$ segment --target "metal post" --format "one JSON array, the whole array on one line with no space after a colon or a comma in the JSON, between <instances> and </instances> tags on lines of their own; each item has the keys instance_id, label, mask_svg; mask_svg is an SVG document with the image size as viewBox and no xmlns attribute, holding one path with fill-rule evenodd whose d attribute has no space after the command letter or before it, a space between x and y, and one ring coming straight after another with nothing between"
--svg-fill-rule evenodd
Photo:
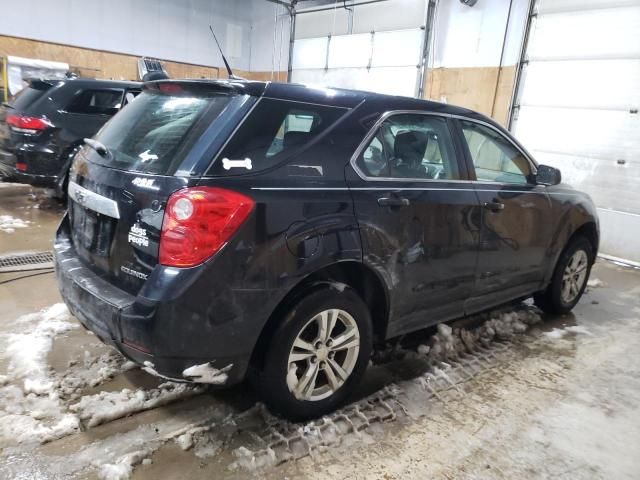
<instances>
[{"instance_id":1,"label":"metal post","mask_svg":"<svg viewBox=\"0 0 640 480\"><path fill-rule=\"evenodd\" d=\"M527 49L533 20L537 15L536 10L537 0L530 0L527 18L521 46L518 64L517 64L514 78L514 82L508 113L507 129L511 131L513 123L516 118L519 107L519 100L521 93L521 88L522 68L526 65Z\"/></svg>"},{"instance_id":2,"label":"metal post","mask_svg":"<svg viewBox=\"0 0 640 480\"><path fill-rule=\"evenodd\" d=\"M292 68L294 45L295 40L296 18L296 11L295 6L298 1L292 1L290 6L288 7L290 18L290 35L289 44L288 61L287 82L291 84L292 78Z\"/></svg>"},{"instance_id":3,"label":"metal post","mask_svg":"<svg viewBox=\"0 0 640 480\"><path fill-rule=\"evenodd\" d=\"M510 0L505 25L503 38L501 51L499 60L499 64L495 83L494 90L492 106L490 116L492 118L494 118L496 103L503 66L504 56L508 34L512 10L513 4L513 0Z\"/></svg>"},{"instance_id":4,"label":"metal post","mask_svg":"<svg viewBox=\"0 0 640 480\"><path fill-rule=\"evenodd\" d=\"M423 98L425 93L425 89L424 85L426 80L430 49L435 13L437 6L437 0L428 0L426 3L425 15L424 36L422 52L420 62L418 66L420 70L419 73L419 83L417 91L417 98Z\"/></svg>"}]
</instances>

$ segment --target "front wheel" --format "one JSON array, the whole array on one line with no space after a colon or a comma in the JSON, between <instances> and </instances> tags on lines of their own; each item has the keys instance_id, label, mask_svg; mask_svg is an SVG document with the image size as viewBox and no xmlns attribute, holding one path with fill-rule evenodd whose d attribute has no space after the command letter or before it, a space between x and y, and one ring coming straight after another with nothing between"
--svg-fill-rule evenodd
<instances>
[{"instance_id":1,"label":"front wheel","mask_svg":"<svg viewBox=\"0 0 640 480\"><path fill-rule=\"evenodd\" d=\"M578 237L572 241L562 254L559 259L550 284L545 291L534 294L534 301L542 310L548 313L564 314L572 310L581 298L586 286L594 259L593 247L586 237Z\"/></svg>"},{"instance_id":2,"label":"front wheel","mask_svg":"<svg viewBox=\"0 0 640 480\"><path fill-rule=\"evenodd\" d=\"M264 364L256 373L255 377L257 389L271 410L292 420L302 420L317 417L332 411L346 399L356 386L365 372L372 350L372 330L369 310L356 292L348 287L341 291L329 288L323 288L307 295L291 308L285 319L274 334L266 353Z\"/></svg>"}]
</instances>

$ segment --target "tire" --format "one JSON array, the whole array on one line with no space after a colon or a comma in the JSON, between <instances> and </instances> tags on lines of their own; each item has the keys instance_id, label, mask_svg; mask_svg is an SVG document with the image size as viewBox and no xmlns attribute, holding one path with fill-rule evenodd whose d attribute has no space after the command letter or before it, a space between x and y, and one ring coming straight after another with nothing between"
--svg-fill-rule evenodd
<instances>
[{"instance_id":1,"label":"tire","mask_svg":"<svg viewBox=\"0 0 640 480\"><path fill-rule=\"evenodd\" d=\"M370 359L372 347L372 325L369 309L353 289L347 287L340 291L333 288L323 287L308 294L292 305L285 317L272 336L267 348L262 366L255 367L250 379L254 387L271 411L290 420L297 421L319 417L334 410L346 400L362 378ZM320 327L323 319L326 325L335 324L325 337Z\"/></svg>"},{"instance_id":2,"label":"tire","mask_svg":"<svg viewBox=\"0 0 640 480\"><path fill-rule=\"evenodd\" d=\"M578 236L572 240L562 253L557 263L550 283L547 289L534 295L534 303L546 313L563 314L570 312L580 299L584 292L594 260L594 256L592 244L586 237Z\"/></svg>"}]
</instances>

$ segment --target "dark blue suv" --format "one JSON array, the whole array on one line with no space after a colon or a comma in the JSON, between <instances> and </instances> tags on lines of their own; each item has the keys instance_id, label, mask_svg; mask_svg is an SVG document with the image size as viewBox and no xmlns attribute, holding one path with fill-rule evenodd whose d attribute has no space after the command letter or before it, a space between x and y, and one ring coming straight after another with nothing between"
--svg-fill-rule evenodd
<instances>
[{"instance_id":1,"label":"dark blue suv","mask_svg":"<svg viewBox=\"0 0 640 480\"><path fill-rule=\"evenodd\" d=\"M295 419L321 415L339 405L364 375L374 343L532 295L545 311L568 312L581 297L597 251L599 234L596 211L589 197L561 183L558 170L537 164L519 143L494 121L472 111L422 100L335 89L245 81L163 81L146 83L141 95L108 123L74 158L69 180L69 209L56 234L55 253L58 286L70 310L86 327L151 373L178 380L230 386L248 376L272 410Z\"/></svg>"}]
</instances>

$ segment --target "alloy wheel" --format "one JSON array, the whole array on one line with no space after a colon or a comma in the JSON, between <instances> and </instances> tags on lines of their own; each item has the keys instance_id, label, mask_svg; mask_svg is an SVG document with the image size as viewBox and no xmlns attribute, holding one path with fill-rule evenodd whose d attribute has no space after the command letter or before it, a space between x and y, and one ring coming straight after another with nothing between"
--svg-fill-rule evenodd
<instances>
[{"instance_id":1,"label":"alloy wheel","mask_svg":"<svg viewBox=\"0 0 640 480\"><path fill-rule=\"evenodd\" d=\"M583 250L576 250L569 260L566 266L563 274L561 296L563 302L569 304L573 302L579 294L586 280L588 268L588 258L587 253Z\"/></svg>"},{"instance_id":2,"label":"alloy wheel","mask_svg":"<svg viewBox=\"0 0 640 480\"><path fill-rule=\"evenodd\" d=\"M351 374L357 362L360 346L360 333L355 319L346 311L339 309L329 309L319 313L309 320L295 338L289 354L287 368L287 385L290 391L298 400L311 401L317 401L325 399L333 394L344 384Z\"/></svg>"}]
</instances>

